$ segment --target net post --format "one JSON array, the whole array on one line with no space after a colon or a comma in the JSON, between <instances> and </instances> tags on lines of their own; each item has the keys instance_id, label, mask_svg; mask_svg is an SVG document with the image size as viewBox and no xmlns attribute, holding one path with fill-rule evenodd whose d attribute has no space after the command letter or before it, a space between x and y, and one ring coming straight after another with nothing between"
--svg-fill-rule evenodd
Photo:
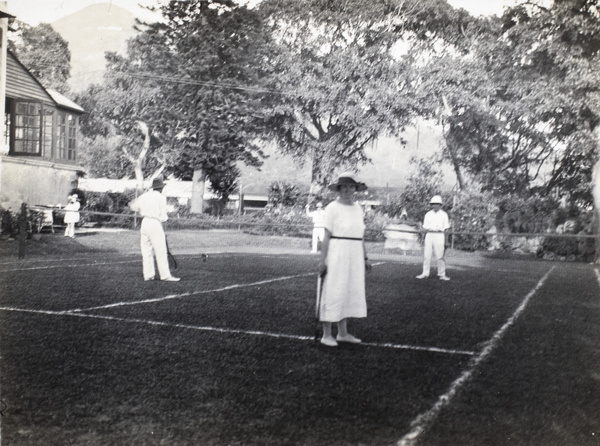
<instances>
[{"instance_id":1,"label":"net post","mask_svg":"<svg viewBox=\"0 0 600 446\"><path fill-rule=\"evenodd\" d=\"M25 247L27 219L27 207L26 203L21 203L21 210L19 218L19 228L18 251L18 258L23 259L25 256Z\"/></svg>"}]
</instances>

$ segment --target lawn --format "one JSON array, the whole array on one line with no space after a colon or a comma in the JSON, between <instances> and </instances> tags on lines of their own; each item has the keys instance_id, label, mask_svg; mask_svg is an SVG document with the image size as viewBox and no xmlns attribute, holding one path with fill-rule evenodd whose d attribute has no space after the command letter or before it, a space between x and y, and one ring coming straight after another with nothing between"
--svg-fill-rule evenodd
<instances>
[{"instance_id":1,"label":"lawn","mask_svg":"<svg viewBox=\"0 0 600 446\"><path fill-rule=\"evenodd\" d=\"M408 256L385 253L381 246L369 247L376 265L367 279L369 317L350 322L349 328L366 342L329 349L313 342L316 257L308 254L308 240L282 237L260 237L221 231L170 231L168 239L179 263L179 283L143 282L135 231L81 234L73 240L50 234L37 244L28 241L25 259L17 260L13 246L0 244L0 372L3 445L386 445L599 445L600 381L600 276L596 266L577 263L557 263L520 258L496 259L481 255L451 255L448 263L451 282L413 279L420 269L418 252ZM210 254L203 263L201 253Z\"/></svg>"}]
</instances>

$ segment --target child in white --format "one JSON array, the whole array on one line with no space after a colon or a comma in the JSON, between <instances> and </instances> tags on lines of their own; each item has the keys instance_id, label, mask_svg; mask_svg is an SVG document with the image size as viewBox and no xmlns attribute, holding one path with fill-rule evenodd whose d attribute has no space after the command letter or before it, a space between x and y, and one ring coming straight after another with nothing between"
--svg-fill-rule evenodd
<instances>
[{"instance_id":1,"label":"child in white","mask_svg":"<svg viewBox=\"0 0 600 446\"><path fill-rule=\"evenodd\" d=\"M429 277L432 257L433 254L437 260L437 272L440 280L451 280L446 274L446 266L444 256L446 236L445 231L450 228L449 219L447 213L442 210L442 200L440 196L436 195L431 199L430 204L433 209L427 212L424 218L423 229L427 232L424 241L424 253L423 272L416 279L423 279Z\"/></svg>"},{"instance_id":2,"label":"child in white","mask_svg":"<svg viewBox=\"0 0 600 446\"><path fill-rule=\"evenodd\" d=\"M79 198L77 194L72 194L68 196L69 203L64 208L65 211L64 222L66 225L65 233L64 235L68 237L74 238L75 224L80 221L80 216L79 212L80 206Z\"/></svg>"}]
</instances>

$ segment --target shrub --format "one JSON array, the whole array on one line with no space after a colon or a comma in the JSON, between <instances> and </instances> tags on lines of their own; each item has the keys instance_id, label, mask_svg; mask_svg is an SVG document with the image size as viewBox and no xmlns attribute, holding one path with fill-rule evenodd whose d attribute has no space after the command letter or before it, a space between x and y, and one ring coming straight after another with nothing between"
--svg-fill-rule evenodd
<instances>
[{"instance_id":1,"label":"shrub","mask_svg":"<svg viewBox=\"0 0 600 446\"><path fill-rule=\"evenodd\" d=\"M20 232L20 223L21 213L3 209L0 209L0 234L15 238ZM42 211L33 210L27 207L27 213L25 221L25 230L29 236L31 234L40 232L40 225L44 215Z\"/></svg>"},{"instance_id":2,"label":"shrub","mask_svg":"<svg viewBox=\"0 0 600 446\"><path fill-rule=\"evenodd\" d=\"M480 234L456 234L453 240L454 248L467 251L474 251L487 249L489 245L488 236L481 234L489 231L494 225L498 209L491 194L483 192L472 192L470 191L457 193L449 204L448 208L454 231L459 232L478 233Z\"/></svg>"},{"instance_id":3,"label":"shrub","mask_svg":"<svg viewBox=\"0 0 600 446\"><path fill-rule=\"evenodd\" d=\"M578 242L576 238L569 238L557 236L549 236L544 239L541 248L542 252L538 251L538 256L543 256L549 253L552 253L557 256L562 256L567 257L576 255L578 251Z\"/></svg>"},{"instance_id":4,"label":"shrub","mask_svg":"<svg viewBox=\"0 0 600 446\"><path fill-rule=\"evenodd\" d=\"M131 211L127 204L136 197L136 192L134 188L123 192L87 192L87 204L85 210L96 212L102 212L116 214L131 214ZM82 213L82 220L85 220L103 225L120 226L118 227L131 226L131 217L127 216L120 217L118 216L111 216L88 214Z\"/></svg>"},{"instance_id":5,"label":"shrub","mask_svg":"<svg viewBox=\"0 0 600 446\"><path fill-rule=\"evenodd\" d=\"M385 239L383 232L388 226L400 222L400 219L391 217L387 214L376 211L374 212L367 212L364 219L367 229L365 233L365 239L368 241L384 241ZM411 222L403 221L404 223L411 224Z\"/></svg>"},{"instance_id":6,"label":"shrub","mask_svg":"<svg viewBox=\"0 0 600 446\"><path fill-rule=\"evenodd\" d=\"M18 217L14 213L9 210L5 209L0 209L0 232L2 235L15 236L18 232L19 228L18 221Z\"/></svg>"},{"instance_id":7,"label":"shrub","mask_svg":"<svg viewBox=\"0 0 600 446\"><path fill-rule=\"evenodd\" d=\"M297 186L291 183L284 181L275 181L269 186L268 202L276 206L280 204L285 207L291 207L297 204L297 203L300 198L301 194Z\"/></svg>"},{"instance_id":8,"label":"shrub","mask_svg":"<svg viewBox=\"0 0 600 446\"><path fill-rule=\"evenodd\" d=\"M252 224L245 227L246 232L254 234L264 234L293 236L306 237L312 234L313 223L311 218L307 216L303 210L297 207L281 207L272 212L264 211L256 212L238 221Z\"/></svg>"}]
</instances>

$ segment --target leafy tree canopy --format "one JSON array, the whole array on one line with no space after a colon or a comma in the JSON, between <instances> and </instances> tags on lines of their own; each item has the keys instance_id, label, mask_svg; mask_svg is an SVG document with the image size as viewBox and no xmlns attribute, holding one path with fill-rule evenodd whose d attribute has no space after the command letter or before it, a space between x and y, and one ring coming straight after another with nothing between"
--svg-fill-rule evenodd
<instances>
[{"instance_id":1,"label":"leafy tree canopy","mask_svg":"<svg viewBox=\"0 0 600 446\"><path fill-rule=\"evenodd\" d=\"M445 53L432 60L423 86L432 103L445 103L444 117L447 154L458 170L466 172L473 183L499 194L561 191L584 203L590 201L590 180L596 145L593 133L600 115L598 96L598 67L600 25L597 9L590 2L558 1L549 10L532 2L510 9L500 19L488 19L479 26L460 29L471 50L465 56Z\"/></svg>"},{"instance_id":2,"label":"leafy tree canopy","mask_svg":"<svg viewBox=\"0 0 600 446\"><path fill-rule=\"evenodd\" d=\"M231 8L231 2L211 2L219 8L204 8L200 2L171 2L160 8L167 22L140 25L141 33L129 42L127 54L124 58L113 53L108 56L106 81L102 93L97 86L90 89L87 96L95 103L95 115L85 126L86 131L97 134L107 133L110 126L119 134L129 136L138 132L136 123L140 121L150 124L152 138L151 155L170 172L183 179L190 179L194 170L203 169L209 178L221 178L213 185L218 188L222 182L224 166L229 166L231 174L237 175L236 162L259 166L263 152L252 142L252 95L246 90L227 86L253 84L248 78L248 66L257 54L261 40L256 17L252 11L241 7Z\"/></svg>"},{"instance_id":3,"label":"leafy tree canopy","mask_svg":"<svg viewBox=\"0 0 600 446\"><path fill-rule=\"evenodd\" d=\"M68 47L68 43L54 30L50 24L42 23L34 27L14 19L10 26L12 30L9 34L8 47L39 82L46 88L55 90L63 94L69 93L67 82L70 77L70 70L71 54Z\"/></svg>"}]
</instances>

